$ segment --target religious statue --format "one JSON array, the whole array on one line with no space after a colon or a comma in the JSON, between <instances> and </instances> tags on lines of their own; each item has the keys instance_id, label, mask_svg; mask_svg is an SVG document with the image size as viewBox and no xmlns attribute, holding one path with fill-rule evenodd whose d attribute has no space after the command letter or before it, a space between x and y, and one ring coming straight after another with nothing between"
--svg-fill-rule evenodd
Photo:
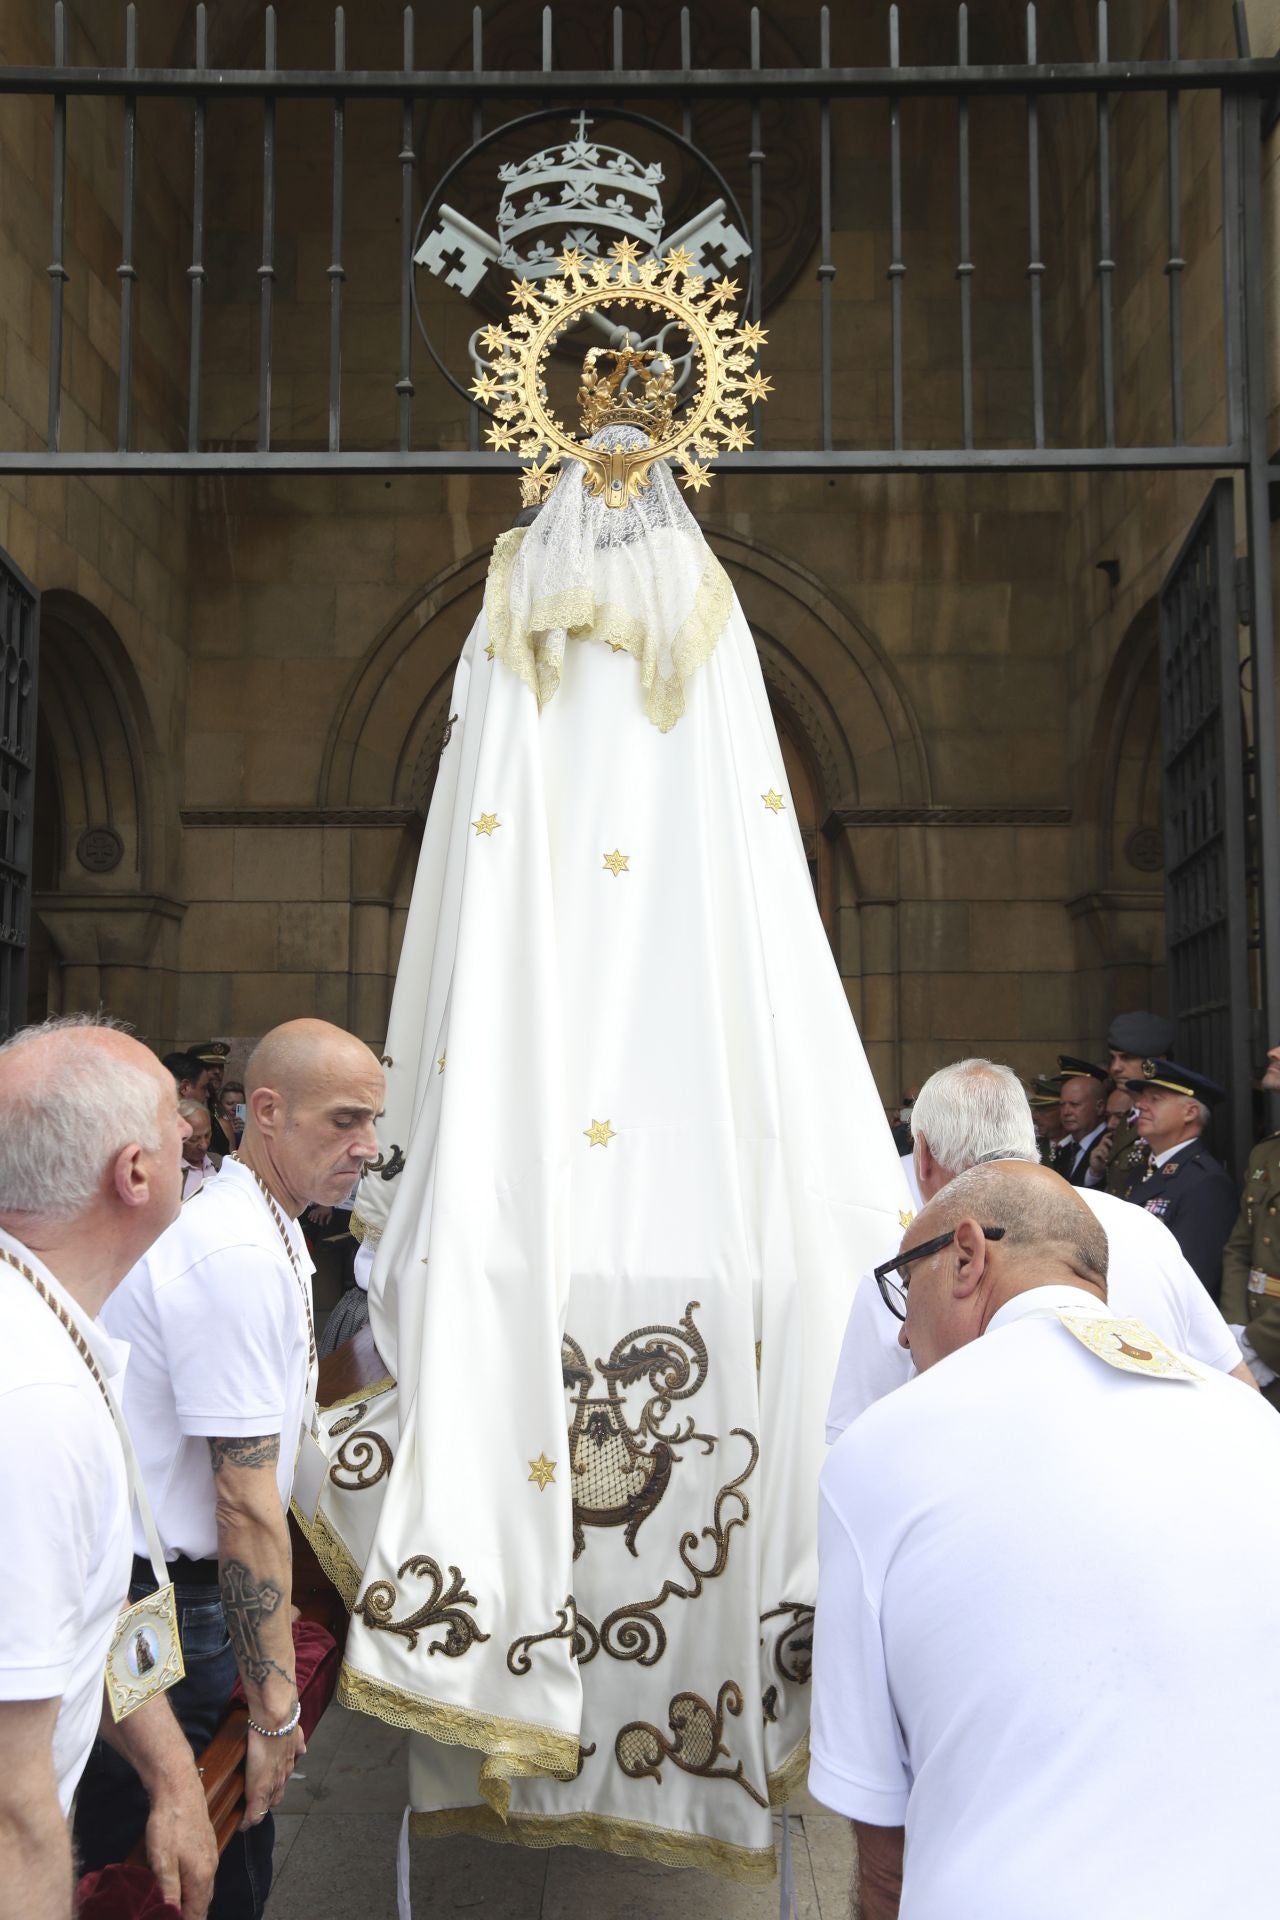
<instances>
[{"instance_id":1,"label":"religious statue","mask_svg":"<svg viewBox=\"0 0 1280 1920\"><path fill-rule=\"evenodd\" d=\"M488 330L495 443L520 446L537 518L497 540L481 613L462 652L407 925L388 1033L383 1165L361 1183L355 1228L373 1250L370 1321L388 1377L321 1418L327 1467L318 1503L298 1517L352 1609L339 1698L412 1733L409 1790L415 1833L474 1833L540 1848L570 1842L756 1880L774 1874L773 1815L805 1778L819 1465L830 1380L858 1277L897 1247L908 1201L902 1171L822 925L752 635L727 575L680 496L668 460L697 491L718 448L747 443L749 405L768 391L752 364L764 332L736 324L731 281L708 288L682 258L641 262L625 240L602 267L565 254L562 279L516 286L513 322ZM546 354L574 313L593 301L674 312L696 343L700 371L680 412L659 354L593 351L583 375L584 440L568 437L546 399Z\"/></svg>"}]
</instances>

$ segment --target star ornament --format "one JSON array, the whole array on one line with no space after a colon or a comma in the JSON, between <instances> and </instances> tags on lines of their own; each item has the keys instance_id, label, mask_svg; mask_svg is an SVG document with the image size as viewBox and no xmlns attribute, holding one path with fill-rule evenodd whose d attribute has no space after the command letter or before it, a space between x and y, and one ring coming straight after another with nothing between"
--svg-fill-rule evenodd
<instances>
[{"instance_id":1,"label":"star ornament","mask_svg":"<svg viewBox=\"0 0 1280 1920\"><path fill-rule=\"evenodd\" d=\"M605 855L603 861L604 868L608 870L616 877L620 874L629 871L629 856L615 849L613 852Z\"/></svg>"},{"instance_id":2,"label":"star ornament","mask_svg":"<svg viewBox=\"0 0 1280 1920\"><path fill-rule=\"evenodd\" d=\"M592 1119L590 1127L584 1131L584 1135L589 1141L590 1146L600 1145L606 1148L612 1138L616 1137L616 1133L608 1119L601 1121Z\"/></svg>"},{"instance_id":3,"label":"star ornament","mask_svg":"<svg viewBox=\"0 0 1280 1920\"><path fill-rule=\"evenodd\" d=\"M529 1460L530 1472L528 1478L529 1482L537 1485L540 1491L545 1491L547 1486L553 1483L557 1463L547 1458L544 1451L535 1459Z\"/></svg>"},{"instance_id":4,"label":"star ornament","mask_svg":"<svg viewBox=\"0 0 1280 1920\"><path fill-rule=\"evenodd\" d=\"M770 790L761 796L764 804L771 813L777 814L786 809L782 795L771 788Z\"/></svg>"},{"instance_id":5,"label":"star ornament","mask_svg":"<svg viewBox=\"0 0 1280 1920\"><path fill-rule=\"evenodd\" d=\"M501 823L495 813L482 813L478 820L471 823L476 832L477 836L492 836L495 830L500 827Z\"/></svg>"}]
</instances>

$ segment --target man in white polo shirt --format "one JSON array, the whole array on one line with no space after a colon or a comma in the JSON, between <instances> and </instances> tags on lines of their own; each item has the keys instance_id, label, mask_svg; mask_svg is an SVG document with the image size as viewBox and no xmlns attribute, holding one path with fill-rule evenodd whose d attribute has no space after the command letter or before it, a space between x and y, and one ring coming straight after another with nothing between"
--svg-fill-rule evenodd
<instances>
[{"instance_id":1,"label":"man in white polo shirt","mask_svg":"<svg viewBox=\"0 0 1280 1920\"><path fill-rule=\"evenodd\" d=\"M949 1184L908 1228L889 1283L903 1293L919 1377L873 1406L835 1444L822 1473L810 1784L815 1796L856 1823L863 1920L939 1920L981 1914L985 1920L1271 1919L1275 1889L1238 1835L1268 1829L1280 1767L1280 1674L1254 1662L1247 1710L1223 1665L1213 1622L1243 1597L1260 1646L1280 1635L1280 1431L1259 1395L1173 1354L1154 1335L1106 1308L1106 1238L1077 1195L1047 1168L1008 1163L974 1168Z\"/></svg>"},{"instance_id":2,"label":"man in white polo shirt","mask_svg":"<svg viewBox=\"0 0 1280 1920\"><path fill-rule=\"evenodd\" d=\"M99 1730L143 1777L148 1858L167 1898L190 1920L203 1920L212 1883L216 1848L194 1762L165 1695L150 1700L116 1725L104 1703L104 1667L130 1579L132 1529L126 1462L105 1387L118 1398L128 1350L105 1336L94 1321L114 1287L178 1210L180 1150L185 1134L172 1079L137 1040L98 1022L71 1018L24 1031L0 1049L0 1457L8 1463L0 1520L6 1596L0 1614L0 1920L66 1920L74 1899L68 1815L87 1756Z\"/></svg>"},{"instance_id":3,"label":"man in white polo shirt","mask_svg":"<svg viewBox=\"0 0 1280 1920\"><path fill-rule=\"evenodd\" d=\"M1162 1220L1101 1188L1080 1187L1078 1192L1106 1230L1109 1252L1109 1300L1120 1315L1138 1317L1171 1346L1206 1365L1228 1372L1250 1387L1255 1384L1231 1330ZM940 1069L923 1085L912 1112L915 1163L921 1196L927 1203L962 1171L984 1162L1038 1160L1034 1121L1025 1091L1011 1068L975 1057ZM862 1411L913 1376L912 1356L898 1342L900 1322L885 1304L871 1274L866 1274L856 1290L837 1367L827 1419L827 1438L832 1442Z\"/></svg>"},{"instance_id":4,"label":"man in white polo shirt","mask_svg":"<svg viewBox=\"0 0 1280 1920\"><path fill-rule=\"evenodd\" d=\"M221 1721L238 1674L250 1706L244 1823L221 1857L210 1920L259 1920L270 1888L273 1823L269 1817L302 1750L294 1669L288 1508L300 1438L313 1413L317 1365L309 1258L297 1217L308 1204L332 1205L344 1198L378 1148L373 1126L383 1101L383 1068L363 1042L324 1021L300 1019L275 1029L260 1042L246 1067L247 1121L240 1148L182 1209L179 1219L121 1286L105 1318L111 1332L132 1345L124 1404L178 1596L188 1676L174 1691L174 1711L197 1753ZM113 1752L98 1748L89 1764L77 1812L76 1836L87 1868L126 1856L139 1831L140 1784ZM133 1579L138 1593L155 1585L137 1536Z\"/></svg>"}]
</instances>

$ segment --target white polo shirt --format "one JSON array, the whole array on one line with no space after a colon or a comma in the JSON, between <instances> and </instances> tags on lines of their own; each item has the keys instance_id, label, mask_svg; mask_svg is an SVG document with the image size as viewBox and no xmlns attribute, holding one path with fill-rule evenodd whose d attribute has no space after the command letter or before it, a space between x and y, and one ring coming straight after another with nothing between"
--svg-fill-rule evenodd
<instances>
[{"instance_id":1,"label":"white polo shirt","mask_svg":"<svg viewBox=\"0 0 1280 1920\"><path fill-rule=\"evenodd\" d=\"M112 1334L131 1343L124 1409L166 1557L214 1558L217 1552L214 1483L207 1439L213 1437L281 1436L277 1478L282 1504L287 1511L302 1423L309 1415L309 1336L302 1290L264 1196L250 1170L228 1158L112 1295L101 1318ZM309 1299L313 1267L300 1226L282 1214ZM146 1554L145 1542L135 1519L135 1551Z\"/></svg>"},{"instance_id":2,"label":"white polo shirt","mask_svg":"<svg viewBox=\"0 0 1280 1920\"><path fill-rule=\"evenodd\" d=\"M854 1820L907 1828L901 1920L1205 1920L1274 1920L1275 1886L1240 1835L1270 1830L1280 1769L1280 1668L1253 1661L1246 1702L1215 1625L1241 1607L1261 1647L1280 1635L1280 1424L1262 1399L1215 1372L1198 1384L1123 1374L1092 1355L1044 1309L1091 1300L1080 1289L1053 1286L1019 1296L994 1315L986 1334L872 1407L835 1445L821 1475L820 1574L814 1645L810 1788L821 1801Z\"/></svg>"},{"instance_id":3,"label":"white polo shirt","mask_svg":"<svg viewBox=\"0 0 1280 1920\"><path fill-rule=\"evenodd\" d=\"M60 1699L53 1739L53 1759L61 1808L67 1814L100 1722L107 1653L117 1616L128 1595L132 1549L127 1476L120 1442L104 1397L67 1333L27 1280L0 1261L0 1459L6 1463L0 1523L6 1589L0 1611L0 1700L17 1701ZM37 1257L0 1229L0 1246L34 1270L79 1322L86 1318ZM95 1343L102 1371L118 1398L127 1351L99 1333Z\"/></svg>"},{"instance_id":4,"label":"white polo shirt","mask_svg":"<svg viewBox=\"0 0 1280 1920\"><path fill-rule=\"evenodd\" d=\"M1168 1228L1145 1209L1099 1189L1081 1188L1074 1190L1103 1226L1108 1242L1108 1301L1116 1315L1140 1319L1170 1346L1206 1365L1227 1372L1241 1363L1242 1354L1233 1334ZM838 1361L827 1417L827 1439L832 1443L865 1409L915 1375L910 1353L897 1343L901 1323L886 1309L873 1276L866 1275L856 1290Z\"/></svg>"}]
</instances>

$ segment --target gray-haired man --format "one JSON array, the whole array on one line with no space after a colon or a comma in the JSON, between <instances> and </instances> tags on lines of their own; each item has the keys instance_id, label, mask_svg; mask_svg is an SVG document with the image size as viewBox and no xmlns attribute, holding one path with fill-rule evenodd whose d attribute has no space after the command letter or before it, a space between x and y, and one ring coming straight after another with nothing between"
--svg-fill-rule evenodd
<instances>
[{"instance_id":1,"label":"gray-haired man","mask_svg":"<svg viewBox=\"0 0 1280 1920\"><path fill-rule=\"evenodd\" d=\"M111 1291L178 1211L183 1138L173 1080L138 1041L102 1024L72 1020L27 1030L0 1048L0 1308L6 1335L0 1346L0 1455L18 1465L8 1478L0 1535L8 1582L0 1624L0 1920L64 1920L72 1906L72 1857L67 1818L91 1745L99 1732L139 1773L149 1794L148 1856L164 1892L192 1920L205 1915L218 1855L193 1757L165 1698L152 1698L117 1725L104 1705L103 1672L131 1575L132 1537L126 1464L108 1393L125 1357L96 1323Z\"/></svg>"},{"instance_id":2,"label":"gray-haired man","mask_svg":"<svg viewBox=\"0 0 1280 1920\"><path fill-rule=\"evenodd\" d=\"M1076 1189L1104 1228L1110 1248L1109 1299L1117 1314L1139 1318L1173 1348L1255 1385L1233 1336L1167 1228L1155 1216L1099 1188ZM922 1196L926 1204L962 1171L996 1161L1039 1161L1033 1118L1025 1091L1011 1068L975 1057L940 1069L923 1085L912 1112L915 1167ZM833 1440L866 1408L912 1376L911 1354L898 1344L899 1325L887 1309L871 1275L865 1275L856 1292L836 1372L827 1421L828 1440Z\"/></svg>"}]
</instances>

